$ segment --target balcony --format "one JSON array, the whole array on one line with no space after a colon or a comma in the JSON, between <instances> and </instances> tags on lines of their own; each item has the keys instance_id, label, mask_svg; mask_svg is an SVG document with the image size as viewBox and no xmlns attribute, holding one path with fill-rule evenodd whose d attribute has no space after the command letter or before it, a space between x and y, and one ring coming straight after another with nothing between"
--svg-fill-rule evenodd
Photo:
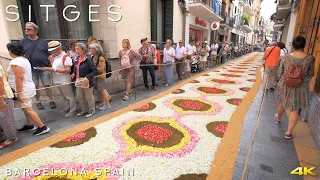
<instances>
[{"instance_id":1,"label":"balcony","mask_svg":"<svg viewBox=\"0 0 320 180\"><path fill-rule=\"evenodd\" d=\"M251 6L251 1L244 0L245 2L244 6L243 7L244 12L250 16L254 16L254 13Z\"/></svg>"},{"instance_id":2,"label":"balcony","mask_svg":"<svg viewBox=\"0 0 320 180\"><path fill-rule=\"evenodd\" d=\"M224 20L220 23L220 26L228 29L232 29L233 27L233 18L231 17L229 17L228 13L224 13L222 16Z\"/></svg>"},{"instance_id":3,"label":"balcony","mask_svg":"<svg viewBox=\"0 0 320 180\"><path fill-rule=\"evenodd\" d=\"M253 32L252 25L249 23L245 21L244 20L243 27L248 33L249 33Z\"/></svg>"},{"instance_id":4,"label":"balcony","mask_svg":"<svg viewBox=\"0 0 320 180\"><path fill-rule=\"evenodd\" d=\"M212 3L216 1L208 0L190 0L188 5L189 11L191 14L195 15L204 20L210 22L218 21L222 21L224 19L221 17L222 11L222 5L219 1L219 3Z\"/></svg>"},{"instance_id":5,"label":"balcony","mask_svg":"<svg viewBox=\"0 0 320 180\"><path fill-rule=\"evenodd\" d=\"M276 20L276 21L273 27L274 31L278 31L282 29L283 26L284 28L285 20Z\"/></svg>"},{"instance_id":6,"label":"balcony","mask_svg":"<svg viewBox=\"0 0 320 180\"><path fill-rule=\"evenodd\" d=\"M289 15L291 11L292 6L294 2L294 0L277 0L277 6L276 15L276 19L286 19Z\"/></svg>"}]
</instances>

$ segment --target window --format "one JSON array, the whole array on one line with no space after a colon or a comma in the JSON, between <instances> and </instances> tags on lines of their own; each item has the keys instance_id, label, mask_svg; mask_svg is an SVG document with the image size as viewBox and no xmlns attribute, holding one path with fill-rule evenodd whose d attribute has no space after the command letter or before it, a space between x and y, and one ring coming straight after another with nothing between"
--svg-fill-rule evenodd
<instances>
[{"instance_id":1,"label":"window","mask_svg":"<svg viewBox=\"0 0 320 180\"><path fill-rule=\"evenodd\" d=\"M28 20L29 10L28 5L31 5L33 7L31 12L32 18L31 20L39 26L39 34L41 38L48 39L67 39L71 38L82 39L87 39L87 37L92 35L92 29L91 24L88 20L88 10L89 0L18 0L19 9L23 17L22 18L23 27ZM67 18L74 19L78 15L70 13L73 11L78 11L81 13L79 17L76 21L70 22L66 20L63 16L63 8L69 5L74 5L78 8L68 8L65 13ZM46 21L46 8L40 8L40 5L55 5L55 7L48 8L48 21Z\"/></svg>"}]
</instances>

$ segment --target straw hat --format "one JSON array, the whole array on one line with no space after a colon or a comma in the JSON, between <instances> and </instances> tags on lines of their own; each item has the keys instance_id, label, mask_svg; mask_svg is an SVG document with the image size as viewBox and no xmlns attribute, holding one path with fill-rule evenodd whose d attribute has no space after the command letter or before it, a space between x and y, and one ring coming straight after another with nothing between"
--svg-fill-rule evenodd
<instances>
[{"instance_id":1,"label":"straw hat","mask_svg":"<svg viewBox=\"0 0 320 180\"><path fill-rule=\"evenodd\" d=\"M50 41L48 44L48 49L49 47L48 51L52 51L60 47L61 47L61 43L58 41Z\"/></svg>"}]
</instances>

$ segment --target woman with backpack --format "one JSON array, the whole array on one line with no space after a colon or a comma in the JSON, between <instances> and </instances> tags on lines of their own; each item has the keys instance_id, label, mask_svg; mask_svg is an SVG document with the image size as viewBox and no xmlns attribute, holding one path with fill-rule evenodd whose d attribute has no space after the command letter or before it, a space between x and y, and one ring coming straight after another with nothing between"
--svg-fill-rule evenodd
<instances>
[{"instance_id":1,"label":"woman with backpack","mask_svg":"<svg viewBox=\"0 0 320 180\"><path fill-rule=\"evenodd\" d=\"M279 104L277 112L275 115L274 119L277 124L280 124L282 116L286 110L288 113L288 128L285 134L285 139L292 139L292 132L297 122L299 115L299 110L307 107L310 93L309 86L310 81L314 74L314 68L315 58L311 55L305 54L304 49L306 44L306 40L303 36L298 36L293 40L292 45L295 51L288 55L283 57L277 72L277 79L279 80L276 99L278 104Z\"/></svg>"},{"instance_id":2,"label":"woman with backpack","mask_svg":"<svg viewBox=\"0 0 320 180\"><path fill-rule=\"evenodd\" d=\"M140 54L132 50L131 49L130 41L128 39L124 39L122 42L122 49L119 51L120 67L121 70L120 73L125 82L126 87L126 91L125 95L123 99L125 101L127 101L131 95L131 88L132 80L133 82L135 76L134 73L135 72L134 70L135 66L133 66L133 60L137 58L141 59L142 57Z\"/></svg>"},{"instance_id":3,"label":"woman with backpack","mask_svg":"<svg viewBox=\"0 0 320 180\"><path fill-rule=\"evenodd\" d=\"M109 100L109 96L106 90L106 61L104 57L103 56L103 52L102 48L99 44L95 43L89 45L89 51L92 56L92 58L94 62L96 65L98 73L97 77L95 79L95 88L99 93L102 98L102 104L96 107L97 108L98 108L101 110L106 110L111 108L111 106Z\"/></svg>"}]
</instances>

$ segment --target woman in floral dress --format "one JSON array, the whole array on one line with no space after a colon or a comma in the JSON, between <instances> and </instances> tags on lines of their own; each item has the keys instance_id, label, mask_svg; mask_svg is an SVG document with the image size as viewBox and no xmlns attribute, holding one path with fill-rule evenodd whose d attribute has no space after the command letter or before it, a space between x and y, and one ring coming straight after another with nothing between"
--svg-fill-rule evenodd
<instances>
[{"instance_id":1,"label":"woman in floral dress","mask_svg":"<svg viewBox=\"0 0 320 180\"><path fill-rule=\"evenodd\" d=\"M306 44L306 40L303 36L298 36L293 40L292 44L295 51L292 53L282 58L277 74L277 80L279 80L276 99L278 104L279 104L277 112L274 118L275 122L279 124L282 116L286 110L287 111L288 119L288 128L285 134L285 139L292 139L292 132L297 122L299 115L299 110L307 107L310 93L309 89L309 85L310 81L314 74L314 68L315 58L312 56L307 54L303 51ZM299 67L302 69L304 78L300 87L290 87L285 84L285 77L287 73L290 64L289 59L295 67L299 64Z\"/></svg>"},{"instance_id":2,"label":"woman in floral dress","mask_svg":"<svg viewBox=\"0 0 320 180\"><path fill-rule=\"evenodd\" d=\"M134 69L135 67L133 63L134 59L138 58L140 59L142 58L140 54L132 50L131 49L130 41L128 39L124 39L122 42L122 45L123 49L119 51L120 67L122 70L121 69L120 73L125 82L126 88L126 93L123 99L125 101L127 101L128 100L130 95L131 95L131 88L132 80L133 82L135 76L134 73L135 72ZM121 59L124 57L122 56L127 56L129 57L131 66L127 68L122 68L121 67Z\"/></svg>"}]
</instances>

